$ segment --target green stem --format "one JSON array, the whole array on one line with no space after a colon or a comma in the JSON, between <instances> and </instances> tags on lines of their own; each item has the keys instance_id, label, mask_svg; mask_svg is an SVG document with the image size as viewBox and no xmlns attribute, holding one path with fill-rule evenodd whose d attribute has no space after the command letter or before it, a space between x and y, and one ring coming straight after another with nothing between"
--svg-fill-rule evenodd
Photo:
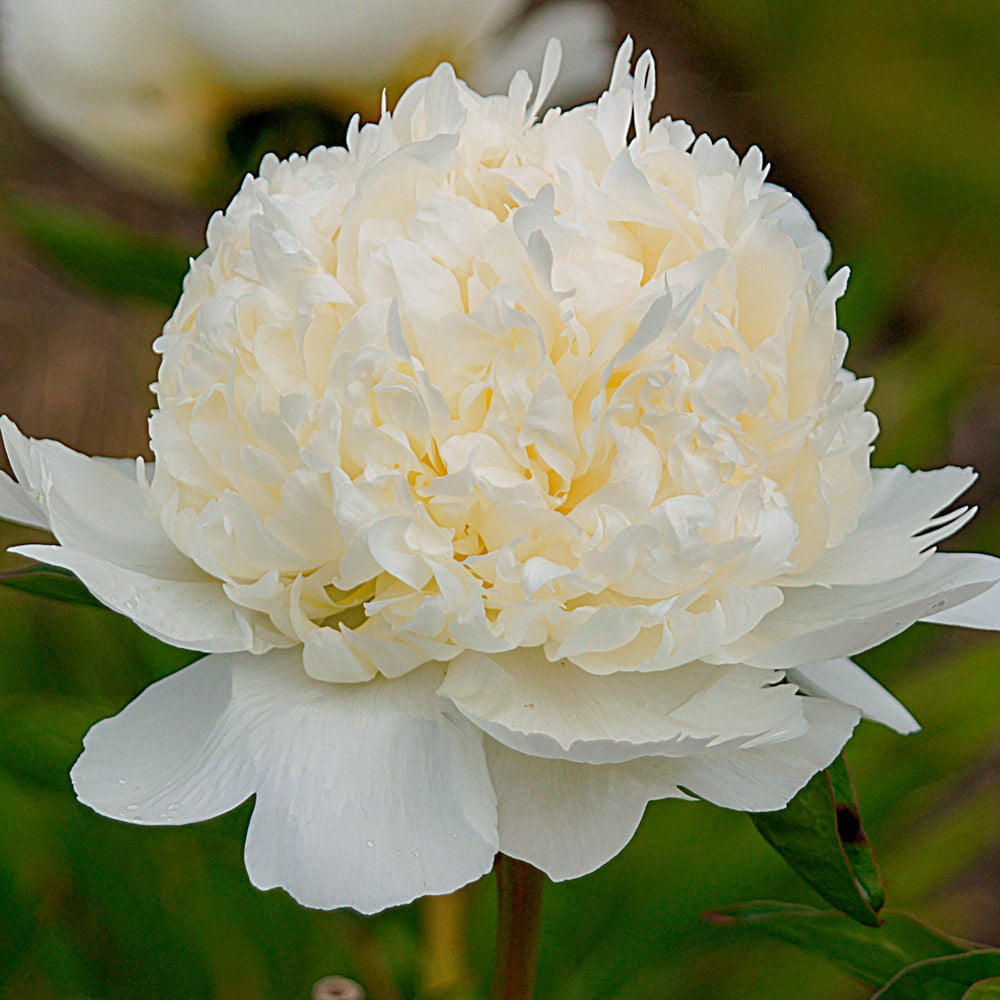
<instances>
[{"instance_id":1,"label":"green stem","mask_svg":"<svg viewBox=\"0 0 1000 1000\"><path fill-rule=\"evenodd\" d=\"M463 987L467 990L472 979L467 962L467 939L471 896L468 886L449 895L426 896L420 902L423 945L422 996L450 996Z\"/></svg>"},{"instance_id":2,"label":"green stem","mask_svg":"<svg viewBox=\"0 0 1000 1000\"><path fill-rule=\"evenodd\" d=\"M498 854L494 866L498 882L498 916L492 1000L532 1000L535 985L542 897L545 875L528 863Z\"/></svg>"}]
</instances>

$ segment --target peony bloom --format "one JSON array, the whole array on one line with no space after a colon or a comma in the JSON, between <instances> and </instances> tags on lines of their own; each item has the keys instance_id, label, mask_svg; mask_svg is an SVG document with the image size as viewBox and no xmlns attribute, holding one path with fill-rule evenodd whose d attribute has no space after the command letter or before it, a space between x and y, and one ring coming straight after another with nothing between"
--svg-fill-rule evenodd
<instances>
[{"instance_id":1,"label":"peony bloom","mask_svg":"<svg viewBox=\"0 0 1000 1000\"><path fill-rule=\"evenodd\" d=\"M506 96L481 98L444 63L375 124L351 126L347 145L280 162L271 156L208 227L208 247L193 264L180 301L156 346L162 357L150 427L155 469L90 458L3 426L16 481L0 480L3 516L52 530L58 543L14 550L75 572L98 598L164 641L209 655L152 687L89 733L72 776L79 799L106 816L147 824L190 822L217 815L256 794L246 845L247 871L259 888L282 886L307 906L376 909L456 888L488 871L498 849L562 880L589 872L623 849L651 798L697 796L736 810L776 810L838 753L862 715L907 733L917 727L906 709L848 658L924 618L997 629L1000 558L934 551L972 515L965 507L942 514L974 479L970 470L869 469L876 419L864 407L872 385L840 367L848 344L834 313L847 276L825 277L830 249L802 205L770 182L756 148L745 157L669 118L650 125L654 65L647 52L631 74L628 42L598 103L538 117L559 62L552 46L535 97L527 74L516 75Z\"/></svg>"},{"instance_id":2,"label":"peony bloom","mask_svg":"<svg viewBox=\"0 0 1000 1000\"><path fill-rule=\"evenodd\" d=\"M562 102L592 96L604 80L613 57L610 12L596 0L556 0L511 25L528 0L493 0L472 4L446 0L370 0L363 4L341 0L179 0L0 0L3 38L2 68L10 90L30 118L87 157L170 188L197 188L218 165L227 128L242 115L291 101L310 100L345 119L361 107L377 114L383 86L395 97L415 77L430 71L441 59L451 59L483 92L504 92L514 72L523 66L539 68L548 37L560 37L570 57L570 70L552 99Z\"/></svg>"}]
</instances>

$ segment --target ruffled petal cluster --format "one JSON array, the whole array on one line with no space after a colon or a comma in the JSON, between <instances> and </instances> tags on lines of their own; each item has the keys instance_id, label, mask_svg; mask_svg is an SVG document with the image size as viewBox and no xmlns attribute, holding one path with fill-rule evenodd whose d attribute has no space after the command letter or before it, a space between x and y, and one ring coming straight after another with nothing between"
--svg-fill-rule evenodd
<instances>
[{"instance_id":1,"label":"ruffled petal cluster","mask_svg":"<svg viewBox=\"0 0 1000 1000\"><path fill-rule=\"evenodd\" d=\"M650 799L693 796L737 810L777 810L838 753L862 715L907 733L917 726L905 708L848 658L921 620L1000 628L1000 559L934 551L973 514L952 504L974 479L970 470L869 469L876 422L864 406L872 385L842 368L847 345L834 311L847 275L826 276L830 248L800 203L769 181L758 150L743 157L671 120L650 123L654 67L647 53L631 70L628 42L598 103L540 115L558 68L558 47L550 48L537 90L519 73L503 97L480 97L443 64L372 125L352 124L346 146L265 164L209 226L208 242L156 347L162 357L151 424L154 469L85 457L2 424L15 479L0 477L0 514L53 531L57 544L20 547L21 554L72 570L99 599L163 641L209 654L92 729L72 776L80 799L108 816L139 823L195 822L257 796L245 856L255 885L283 887L307 905L372 910L458 887L488 870L498 849L564 879L594 870L627 844Z\"/></svg>"},{"instance_id":2,"label":"ruffled petal cluster","mask_svg":"<svg viewBox=\"0 0 1000 1000\"><path fill-rule=\"evenodd\" d=\"M452 0L370 0L363 4L338 0L292 0L279 4L262 0L76 0L1 0L3 41L0 64L8 90L30 119L89 159L169 189L201 190L222 157L225 130L239 117L282 102L309 102L345 118L361 107L376 111L384 87L396 94L443 59L454 60L484 93L504 92L514 72L521 67L539 68L547 38L558 35L572 56L572 67L554 97L560 101L592 96L603 82L613 57L610 11L597 0L558 0L525 14L526 0L491 0L470 5Z\"/></svg>"}]
</instances>

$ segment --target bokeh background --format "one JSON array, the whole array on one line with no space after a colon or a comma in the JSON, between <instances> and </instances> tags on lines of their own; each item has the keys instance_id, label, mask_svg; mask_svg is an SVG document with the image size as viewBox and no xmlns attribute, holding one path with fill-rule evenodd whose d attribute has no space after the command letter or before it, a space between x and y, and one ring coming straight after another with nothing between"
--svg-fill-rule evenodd
<instances>
[{"instance_id":1,"label":"bokeh background","mask_svg":"<svg viewBox=\"0 0 1000 1000\"><path fill-rule=\"evenodd\" d=\"M657 108L745 150L755 142L773 165L771 177L805 201L853 276L839 316L852 341L848 367L877 379L872 406L882 423L875 465L974 465L982 476L969 495L981 513L956 541L962 549L1000 553L1000 115L1000 13L994 1L895 0L614 0L617 28L658 57ZM420 907L401 908L372 919L303 910L279 891L262 894L248 886L240 857L248 807L196 828L140 829L100 819L75 801L66 775L87 728L190 657L155 642L112 614L3 591L0 595L0 999L5 1000L289 1000L308 997L316 979L336 972L362 980L372 1000L412 998L420 986ZM618 858L591 876L547 890L538 996L547 1000L803 1000L850 1000L870 993L825 962L753 933L709 927L700 915L713 907L753 898L818 901L740 815L702 804L653 803L635 839ZM889 906L907 910L952 933L1000 946L1000 639L921 625L859 660L911 708L925 728L907 739L865 722L848 748L866 824L884 870ZM0 217L0 408L32 436L57 438L86 453L143 454L156 360L149 348L169 310L95 295L37 254ZM136 191L73 161L0 102L0 190L98 210L133 228L168 236L197 253L209 212L203 207ZM494 888L489 877L469 893L473 990L484 990L491 959ZM3 545L39 537L28 530L0 524ZM3 555L0 570L19 564Z\"/></svg>"}]
</instances>

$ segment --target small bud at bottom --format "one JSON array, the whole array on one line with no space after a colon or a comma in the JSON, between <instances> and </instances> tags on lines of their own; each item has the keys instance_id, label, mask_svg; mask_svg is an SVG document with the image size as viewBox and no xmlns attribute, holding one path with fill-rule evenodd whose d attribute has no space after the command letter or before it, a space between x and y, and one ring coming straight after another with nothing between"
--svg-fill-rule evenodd
<instances>
[{"instance_id":1,"label":"small bud at bottom","mask_svg":"<svg viewBox=\"0 0 1000 1000\"><path fill-rule=\"evenodd\" d=\"M365 1000L366 995L361 985L354 981L340 976L330 976L317 981L314 985L312 991L312 1000Z\"/></svg>"}]
</instances>

